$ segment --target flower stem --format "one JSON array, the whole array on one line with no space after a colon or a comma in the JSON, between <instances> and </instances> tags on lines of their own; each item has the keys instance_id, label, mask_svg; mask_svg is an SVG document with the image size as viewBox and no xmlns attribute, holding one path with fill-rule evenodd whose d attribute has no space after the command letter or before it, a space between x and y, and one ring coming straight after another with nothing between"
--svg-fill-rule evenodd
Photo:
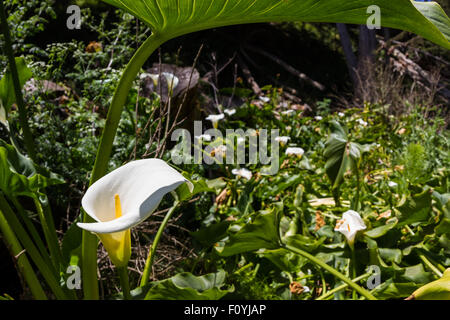
<instances>
[{"instance_id":1,"label":"flower stem","mask_svg":"<svg viewBox=\"0 0 450 320\"><path fill-rule=\"evenodd\" d=\"M427 267L432 271L440 278L443 276L443 273L428 260L423 254L419 254L420 259L424 262Z\"/></svg>"},{"instance_id":2,"label":"flower stem","mask_svg":"<svg viewBox=\"0 0 450 320\"><path fill-rule=\"evenodd\" d=\"M0 1L0 16L4 38L5 43L4 44L5 52L8 59L11 74L16 98L16 103L18 108L19 116L19 122L23 132L25 146L28 153L31 159L35 162L37 162L33 139L30 129L29 129L25 105L23 98L16 65L13 51L11 38L7 20L6 12L4 6L3 1Z\"/></svg>"},{"instance_id":3,"label":"flower stem","mask_svg":"<svg viewBox=\"0 0 450 320\"><path fill-rule=\"evenodd\" d=\"M9 249L12 255L16 261L19 269L21 273L24 277L35 299L42 300L47 300L47 297L36 275L29 262L27 257L18 240L14 233L8 224L6 219L4 216L2 211L0 209L0 230L3 236L4 241L6 245Z\"/></svg>"},{"instance_id":4,"label":"flower stem","mask_svg":"<svg viewBox=\"0 0 450 320\"><path fill-rule=\"evenodd\" d=\"M126 266L124 267L118 267L117 270L119 276L122 289L124 298L126 300L131 300L130 287L128 274L128 270Z\"/></svg>"},{"instance_id":5,"label":"flower stem","mask_svg":"<svg viewBox=\"0 0 450 320\"><path fill-rule=\"evenodd\" d=\"M95 163L91 174L90 185L106 174L114 140L124 105L125 105L128 94L139 71L150 55L163 43L169 39L153 34L152 34L140 47L128 64L121 78L117 87L110 107L108 113L99 148L98 147ZM88 231L83 230L82 243L82 267L85 299L93 299L97 300L99 298L97 274L97 251L98 239ZM83 210L83 222L93 222L93 220Z\"/></svg>"},{"instance_id":6,"label":"flower stem","mask_svg":"<svg viewBox=\"0 0 450 320\"><path fill-rule=\"evenodd\" d=\"M179 203L178 201L175 201L173 205L170 209L166 215L159 228L152 244L150 247L143 274L140 285L141 287L146 285L149 281L151 271L157 247L163 232Z\"/></svg>"},{"instance_id":7,"label":"flower stem","mask_svg":"<svg viewBox=\"0 0 450 320\"><path fill-rule=\"evenodd\" d=\"M349 284L345 283L341 285L327 292L327 293L322 295L318 298L315 300L324 300L328 298L337 292L338 292L348 287L348 285ZM371 273L367 273L351 280L355 283L368 277L372 274Z\"/></svg>"},{"instance_id":8,"label":"flower stem","mask_svg":"<svg viewBox=\"0 0 450 320\"><path fill-rule=\"evenodd\" d=\"M292 252L300 255L304 257L323 268L332 274L346 283L352 288L368 299L371 300L377 300L372 294L352 281L352 280L347 277L321 260L306 252L298 248L285 244L284 243L283 247Z\"/></svg>"},{"instance_id":9,"label":"flower stem","mask_svg":"<svg viewBox=\"0 0 450 320\"><path fill-rule=\"evenodd\" d=\"M66 299L66 296L59 283L59 274L52 264L46 260L40 255L38 250L19 220L2 194L0 194L0 207L9 226L13 228L14 232L19 238L21 243L40 272L55 295L57 299Z\"/></svg>"},{"instance_id":10,"label":"flower stem","mask_svg":"<svg viewBox=\"0 0 450 320\"><path fill-rule=\"evenodd\" d=\"M357 262L356 257L356 251L354 247L351 247L352 257L351 261L352 267L352 278L356 278L357 273L356 262ZM352 295L353 300L356 300L357 298L357 294L355 290L353 290Z\"/></svg>"}]
</instances>

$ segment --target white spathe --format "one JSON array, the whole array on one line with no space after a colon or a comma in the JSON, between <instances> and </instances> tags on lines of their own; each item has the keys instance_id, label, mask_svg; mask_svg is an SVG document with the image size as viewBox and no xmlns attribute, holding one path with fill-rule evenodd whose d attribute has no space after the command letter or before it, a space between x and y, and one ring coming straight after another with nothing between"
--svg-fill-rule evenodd
<instances>
[{"instance_id":1,"label":"white spathe","mask_svg":"<svg viewBox=\"0 0 450 320\"><path fill-rule=\"evenodd\" d=\"M288 136L279 136L275 138L275 141L279 142L282 146L286 145L291 138Z\"/></svg>"},{"instance_id":2,"label":"white spathe","mask_svg":"<svg viewBox=\"0 0 450 320\"><path fill-rule=\"evenodd\" d=\"M305 150L299 147L290 147L286 149L286 155L295 155L299 157L303 156Z\"/></svg>"},{"instance_id":3,"label":"white spathe","mask_svg":"<svg viewBox=\"0 0 450 320\"><path fill-rule=\"evenodd\" d=\"M179 78L173 74L172 73L164 72L160 74L163 76L164 76L167 82L169 92L173 94L173 90L175 90L179 83Z\"/></svg>"},{"instance_id":4,"label":"white spathe","mask_svg":"<svg viewBox=\"0 0 450 320\"><path fill-rule=\"evenodd\" d=\"M193 185L178 172L161 159L144 159L131 162L109 173L94 183L87 191L82 200L82 205L87 214L98 222L92 223L76 223L81 228L96 233L113 233L129 229L147 219L158 206L164 195L174 190L183 183L187 182L191 190ZM117 219L115 213L115 204L114 200L116 194L119 195L122 208L122 216Z\"/></svg>"},{"instance_id":5,"label":"white spathe","mask_svg":"<svg viewBox=\"0 0 450 320\"><path fill-rule=\"evenodd\" d=\"M228 115L229 116L231 116L236 113L236 109L224 109L224 113Z\"/></svg>"},{"instance_id":6,"label":"white spathe","mask_svg":"<svg viewBox=\"0 0 450 320\"><path fill-rule=\"evenodd\" d=\"M366 226L363 221L358 212L353 210L349 210L343 213L342 219L337 221L336 225L334 230L342 233L346 237L349 244L353 245L357 232L366 229Z\"/></svg>"},{"instance_id":7,"label":"white spathe","mask_svg":"<svg viewBox=\"0 0 450 320\"><path fill-rule=\"evenodd\" d=\"M233 169L231 173L237 176L242 177L248 180L250 180L252 177L252 172L244 168L240 168L242 169Z\"/></svg>"},{"instance_id":8,"label":"white spathe","mask_svg":"<svg viewBox=\"0 0 450 320\"><path fill-rule=\"evenodd\" d=\"M205 119L212 122L214 128L217 129L218 127L218 121L223 120L225 116L222 112L221 114L214 115L210 115Z\"/></svg>"}]
</instances>

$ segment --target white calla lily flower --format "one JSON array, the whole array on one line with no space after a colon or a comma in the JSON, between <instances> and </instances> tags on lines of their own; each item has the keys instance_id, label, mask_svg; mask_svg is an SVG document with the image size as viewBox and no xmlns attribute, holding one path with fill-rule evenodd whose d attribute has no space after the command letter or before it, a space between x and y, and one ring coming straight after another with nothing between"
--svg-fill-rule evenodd
<instances>
[{"instance_id":1,"label":"white calla lily flower","mask_svg":"<svg viewBox=\"0 0 450 320\"><path fill-rule=\"evenodd\" d=\"M252 172L244 168L240 168L242 169L233 169L231 173L237 176L242 177L248 180L250 180L252 177Z\"/></svg>"},{"instance_id":2,"label":"white calla lily flower","mask_svg":"<svg viewBox=\"0 0 450 320\"><path fill-rule=\"evenodd\" d=\"M265 103L267 103L271 100L270 99L269 97L260 96L259 99L260 100Z\"/></svg>"},{"instance_id":3,"label":"white calla lily flower","mask_svg":"<svg viewBox=\"0 0 450 320\"><path fill-rule=\"evenodd\" d=\"M349 244L352 248L354 243L357 232L366 229L366 226L363 221L358 212L353 210L349 210L344 213L342 219L337 221L336 225L334 230L342 233L346 237Z\"/></svg>"},{"instance_id":4,"label":"white calla lily flower","mask_svg":"<svg viewBox=\"0 0 450 320\"><path fill-rule=\"evenodd\" d=\"M357 118L357 122L362 126L366 127L368 124L367 122L362 119L359 118L358 120Z\"/></svg>"},{"instance_id":5,"label":"white calla lily flower","mask_svg":"<svg viewBox=\"0 0 450 320\"><path fill-rule=\"evenodd\" d=\"M286 149L286 155L294 155L300 158L302 157L304 153L304 149L303 149L299 147L290 147Z\"/></svg>"},{"instance_id":6,"label":"white calla lily flower","mask_svg":"<svg viewBox=\"0 0 450 320\"><path fill-rule=\"evenodd\" d=\"M217 129L218 127L218 123L219 121L224 119L225 116L222 112L221 114L215 115L210 115L205 119L212 122L214 128Z\"/></svg>"},{"instance_id":7,"label":"white calla lily flower","mask_svg":"<svg viewBox=\"0 0 450 320\"><path fill-rule=\"evenodd\" d=\"M315 116L315 120L320 121L324 118L321 116Z\"/></svg>"},{"instance_id":8,"label":"white calla lily flower","mask_svg":"<svg viewBox=\"0 0 450 320\"><path fill-rule=\"evenodd\" d=\"M279 142L282 145L280 146L285 146L291 138L288 136L279 136L275 138L275 141Z\"/></svg>"},{"instance_id":9,"label":"white calla lily flower","mask_svg":"<svg viewBox=\"0 0 450 320\"><path fill-rule=\"evenodd\" d=\"M154 87L155 89L158 85L159 78L159 74L142 73L140 77L141 81L142 80L149 77L150 78L152 79Z\"/></svg>"},{"instance_id":10,"label":"white calla lily flower","mask_svg":"<svg viewBox=\"0 0 450 320\"><path fill-rule=\"evenodd\" d=\"M117 266L123 266L127 264L131 253L130 242L130 229L148 218L160 203L164 195L174 190L186 181L192 190L192 184L178 172L161 159L144 159L131 162L109 173L91 185L82 199L82 206L86 213L96 221L92 223L76 223L81 228L97 234L101 240L113 263Z\"/></svg>"},{"instance_id":11,"label":"white calla lily flower","mask_svg":"<svg viewBox=\"0 0 450 320\"><path fill-rule=\"evenodd\" d=\"M208 141L209 143L212 139L212 136L207 134L203 134L199 136L195 136L195 138L203 141Z\"/></svg>"},{"instance_id":12,"label":"white calla lily flower","mask_svg":"<svg viewBox=\"0 0 450 320\"><path fill-rule=\"evenodd\" d=\"M179 82L179 78L173 74L172 73L164 72L160 74L163 76L164 76L167 82L168 88L169 93L172 94L176 87L178 86Z\"/></svg>"},{"instance_id":13,"label":"white calla lily flower","mask_svg":"<svg viewBox=\"0 0 450 320\"><path fill-rule=\"evenodd\" d=\"M224 109L224 113L228 115L229 116L231 116L236 113L236 109Z\"/></svg>"},{"instance_id":14,"label":"white calla lily flower","mask_svg":"<svg viewBox=\"0 0 450 320\"><path fill-rule=\"evenodd\" d=\"M389 187L394 188L398 186L398 184L397 183L393 181L389 181L388 184Z\"/></svg>"}]
</instances>

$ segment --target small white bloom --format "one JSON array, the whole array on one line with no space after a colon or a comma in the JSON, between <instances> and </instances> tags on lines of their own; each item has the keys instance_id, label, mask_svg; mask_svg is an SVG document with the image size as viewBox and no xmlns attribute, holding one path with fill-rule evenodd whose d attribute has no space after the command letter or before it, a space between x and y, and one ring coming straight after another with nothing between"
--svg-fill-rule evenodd
<instances>
[{"instance_id":1,"label":"small white bloom","mask_svg":"<svg viewBox=\"0 0 450 320\"><path fill-rule=\"evenodd\" d=\"M287 136L279 136L275 138L275 141L279 142L282 146L286 145L291 138Z\"/></svg>"},{"instance_id":2,"label":"small white bloom","mask_svg":"<svg viewBox=\"0 0 450 320\"><path fill-rule=\"evenodd\" d=\"M306 293L310 292L310 288L307 286L303 286L304 290L303 292Z\"/></svg>"},{"instance_id":3,"label":"small white bloom","mask_svg":"<svg viewBox=\"0 0 450 320\"><path fill-rule=\"evenodd\" d=\"M224 112L226 114L229 116L231 116L236 113L236 109L225 109Z\"/></svg>"},{"instance_id":4,"label":"small white bloom","mask_svg":"<svg viewBox=\"0 0 450 320\"><path fill-rule=\"evenodd\" d=\"M262 96L260 96L259 99L265 103L268 103L270 100L270 98Z\"/></svg>"},{"instance_id":5,"label":"small white bloom","mask_svg":"<svg viewBox=\"0 0 450 320\"><path fill-rule=\"evenodd\" d=\"M237 143L240 144L245 143L246 139L243 137L238 137L237 139Z\"/></svg>"},{"instance_id":6,"label":"small white bloom","mask_svg":"<svg viewBox=\"0 0 450 320\"><path fill-rule=\"evenodd\" d=\"M179 82L179 78L173 74L172 73L164 72L163 71L162 76L164 76L167 82L169 92L171 95L177 86L178 86Z\"/></svg>"},{"instance_id":7,"label":"small white bloom","mask_svg":"<svg viewBox=\"0 0 450 320\"><path fill-rule=\"evenodd\" d=\"M222 158L226 156L227 147L225 145L221 145L213 149L212 153L211 151L211 156L215 157L216 156L220 158L221 156Z\"/></svg>"},{"instance_id":8,"label":"small white bloom","mask_svg":"<svg viewBox=\"0 0 450 320\"><path fill-rule=\"evenodd\" d=\"M339 117L343 117L346 115L342 112L339 112L338 115Z\"/></svg>"},{"instance_id":9,"label":"small white bloom","mask_svg":"<svg viewBox=\"0 0 450 320\"><path fill-rule=\"evenodd\" d=\"M281 114L283 115L290 116L294 114L295 112L295 110L289 109L291 110L282 111Z\"/></svg>"},{"instance_id":10,"label":"small white bloom","mask_svg":"<svg viewBox=\"0 0 450 320\"><path fill-rule=\"evenodd\" d=\"M320 121L323 119L322 116L315 116L315 120Z\"/></svg>"},{"instance_id":11,"label":"small white bloom","mask_svg":"<svg viewBox=\"0 0 450 320\"><path fill-rule=\"evenodd\" d=\"M293 129L292 128L291 126L287 126L286 129L287 132L289 132Z\"/></svg>"},{"instance_id":12,"label":"small white bloom","mask_svg":"<svg viewBox=\"0 0 450 320\"><path fill-rule=\"evenodd\" d=\"M221 114L215 115L210 115L205 119L212 122L214 128L217 129L218 127L218 122L223 119L224 119L225 116L222 112Z\"/></svg>"},{"instance_id":13,"label":"small white bloom","mask_svg":"<svg viewBox=\"0 0 450 320\"><path fill-rule=\"evenodd\" d=\"M388 184L389 187L394 188L398 186L398 184L397 183L393 181L389 181Z\"/></svg>"},{"instance_id":14,"label":"small white bloom","mask_svg":"<svg viewBox=\"0 0 450 320\"><path fill-rule=\"evenodd\" d=\"M248 180L250 180L252 177L252 172L244 168L240 168L242 169L234 169L232 170L232 174L236 175L240 177L242 177Z\"/></svg>"},{"instance_id":15,"label":"small white bloom","mask_svg":"<svg viewBox=\"0 0 450 320\"><path fill-rule=\"evenodd\" d=\"M360 125L364 126L364 127L368 125L369 124L365 121L359 118L357 121Z\"/></svg>"},{"instance_id":16,"label":"small white bloom","mask_svg":"<svg viewBox=\"0 0 450 320\"><path fill-rule=\"evenodd\" d=\"M203 134L199 136L195 136L195 138L201 140L210 142L212 139L211 135L205 134Z\"/></svg>"},{"instance_id":17,"label":"small white bloom","mask_svg":"<svg viewBox=\"0 0 450 320\"><path fill-rule=\"evenodd\" d=\"M342 233L347 239L348 242L352 247L354 242L356 235L358 231L366 229L366 226L363 221L358 212L351 210L347 210L349 211L344 212L342 219L337 221L336 225L334 230Z\"/></svg>"},{"instance_id":18,"label":"small white bloom","mask_svg":"<svg viewBox=\"0 0 450 320\"><path fill-rule=\"evenodd\" d=\"M304 153L304 149L303 149L299 147L290 147L286 149L286 155L294 155L300 158L302 157Z\"/></svg>"}]
</instances>

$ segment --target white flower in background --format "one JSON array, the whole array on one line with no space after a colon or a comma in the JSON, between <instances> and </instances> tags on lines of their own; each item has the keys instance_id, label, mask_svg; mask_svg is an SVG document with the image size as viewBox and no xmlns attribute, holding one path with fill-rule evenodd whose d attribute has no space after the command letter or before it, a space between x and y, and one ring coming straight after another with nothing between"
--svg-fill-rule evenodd
<instances>
[{"instance_id":1,"label":"white flower in background","mask_svg":"<svg viewBox=\"0 0 450 320\"><path fill-rule=\"evenodd\" d=\"M315 120L320 121L323 119L322 116L315 116Z\"/></svg>"},{"instance_id":2,"label":"white flower in background","mask_svg":"<svg viewBox=\"0 0 450 320\"><path fill-rule=\"evenodd\" d=\"M240 177L242 177L248 180L250 180L252 177L252 172L244 168L240 168L242 169L234 169L232 170L232 174L236 175Z\"/></svg>"},{"instance_id":3,"label":"white flower in background","mask_svg":"<svg viewBox=\"0 0 450 320\"><path fill-rule=\"evenodd\" d=\"M270 101L270 98L262 96L259 97L259 98L262 102L267 103Z\"/></svg>"},{"instance_id":4,"label":"white flower in background","mask_svg":"<svg viewBox=\"0 0 450 320\"><path fill-rule=\"evenodd\" d=\"M342 233L346 237L348 242L351 247L353 247L354 242L357 232L366 229L366 226L363 221L358 212L351 210L347 210L349 211L344 212L342 219L337 221L336 225L334 230Z\"/></svg>"},{"instance_id":5,"label":"white flower in background","mask_svg":"<svg viewBox=\"0 0 450 320\"><path fill-rule=\"evenodd\" d=\"M236 109L225 109L224 112L226 114L229 116L231 116L236 113Z\"/></svg>"},{"instance_id":6,"label":"white flower in background","mask_svg":"<svg viewBox=\"0 0 450 320\"><path fill-rule=\"evenodd\" d=\"M304 153L304 149L303 149L299 147L290 147L286 149L286 155L294 155L300 158L302 157Z\"/></svg>"},{"instance_id":7,"label":"white flower in background","mask_svg":"<svg viewBox=\"0 0 450 320\"><path fill-rule=\"evenodd\" d=\"M281 114L283 115L290 116L294 114L295 112L295 110L289 109L291 110L282 111Z\"/></svg>"},{"instance_id":8,"label":"white flower in background","mask_svg":"<svg viewBox=\"0 0 450 320\"><path fill-rule=\"evenodd\" d=\"M287 132L289 132L293 129L292 128L291 126L287 126L286 129Z\"/></svg>"},{"instance_id":9,"label":"white flower in background","mask_svg":"<svg viewBox=\"0 0 450 320\"><path fill-rule=\"evenodd\" d=\"M78 227L97 234L108 253L112 262L118 267L126 266L131 255L131 244L130 229L148 218L158 206L165 194L169 193L187 181L181 174L161 159L145 159L131 162L109 173L90 186L82 199L82 206L86 213L96 221L92 223L77 223ZM193 186L188 182L191 191Z\"/></svg>"},{"instance_id":10,"label":"white flower in background","mask_svg":"<svg viewBox=\"0 0 450 320\"><path fill-rule=\"evenodd\" d=\"M365 121L359 118L360 119L355 120L361 125L364 126L364 127L368 125L369 124Z\"/></svg>"},{"instance_id":11,"label":"white flower in background","mask_svg":"<svg viewBox=\"0 0 450 320\"><path fill-rule=\"evenodd\" d=\"M389 181L388 184L389 187L394 188L398 186L398 184L397 183L393 181Z\"/></svg>"},{"instance_id":12,"label":"white flower in background","mask_svg":"<svg viewBox=\"0 0 450 320\"><path fill-rule=\"evenodd\" d=\"M287 136L279 136L275 138L275 141L279 142L282 145L280 146L285 146L291 138Z\"/></svg>"},{"instance_id":13,"label":"white flower in background","mask_svg":"<svg viewBox=\"0 0 450 320\"><path fill-rule=\"evenodd\" d=\"M214 128L217 129L218 127L218 122L223 119L225 117L223 113L222 114L214 115L210 115L205 119L212 122Z\"/></svg>"},{"instance_id":14,"label":"white flower in background","mask_svg":"<svg viewBox=\"0 0 450 320\"><path fill-rule=\"evenodd\" d=\"M303 292L306 293L310 292L310 288L307 286L303 286L304 290Z\"/></svg>"},{"instance_id":15,"label":"white flower in background","mask_svg":"<svg viewBox=\"0 0 450 320\"><path fill-rule=\"evenodd\" d=\"M209 143L212 139L211 135L205 134L203 134L199 136L195 136L195 138L203 141L208 141Z\"/></svg>"},{"instance_id":16,"label":"white flower in background","mask_svg":"<svg viewBox=\"0 0 450 320\"><path fill-rule=\"evenodd\" d=\"M179 83L179 78L173 74L172 73L164 72L160 74L163 76L164 76L167 82L168 88L169 93L172 94L173 92L173 90L175 90Z\"/></svg>"},{"instance_id":17,"label":"white flower in background","mask_svg":"<svg viewBox=\"0 0 450 320\"><path fill-rule=\"evenodd\" d=\"M155 89L158 85L159 78L159 74L142 73L140 76L141 81L142 80L147 78L151 78L153 82L154 87Z\"/></svg>"},{"instance_id":18,"label":"white flower in background","mask_svg":"<svg viewBox=\"0 0 450 320\"><path fill-rule=\"evenodd\" d=\"M340 112L339 111L338 116L342 118L343 117L346 115L342 112Z\"/></svg>"},{"instance_id":19,"label":"white flower in background","mask_svg":"<svg viewBox=\"0 0 450 320\"><path fill-rule=\"evenodd\" d=\"M240 144L245 143L246 139L243 137L238 137L237 139L237 143Z\"/></svg>"},{"instance_id":20,"label":"white flower in background","mask_svg":"<svg viewBox=\"0 0 450 320\"><path fill-rule=\"evenodd\" d=\"M220 145L212 150L211 155L211 156L216 157L214 156L222 157L222 158L226 156L227 147L224 145Z\"/></svg>"}]
</instances>

